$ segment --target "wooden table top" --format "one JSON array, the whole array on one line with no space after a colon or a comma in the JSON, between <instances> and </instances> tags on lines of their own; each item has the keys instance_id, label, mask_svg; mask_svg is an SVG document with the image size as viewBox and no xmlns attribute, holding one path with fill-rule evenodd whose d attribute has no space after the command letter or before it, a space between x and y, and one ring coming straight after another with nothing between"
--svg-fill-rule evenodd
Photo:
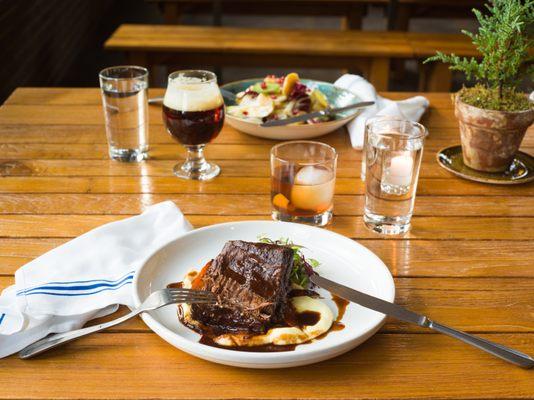
<instances>
[{"instance_id":1,"label":"wooden table top","mask_svg":"<svg viewBox=\"0 0 534 400\"><path fill-rule=\"evenodd\" d=\"M208 158L218 162L223 171L215 181L204 183L180 180L172 176L171 168L185 151L164 132L159 107L150 106L151 160L138 164L124 164L108 160L99 89L29 89L17 89L0 110L0 289L12 284L15 270L40 254L99 225L141 212L147 205L170 199L177 203L195 227L228 221L270 218L268 154L273 142L241 134L227 126L207 151ZM259 398L534 398L534 372L519 369L447 337L389 319L379 333L349 353L315 365L284 370L247 370L217 365L190 356L168 345L137 319L106 332L92 335L35 359L23 361L13 356L0 361L0 399L60 398L64 399ZM388 265L395 278L398 303L450 325L534 354L534 184L511 187L485 185L461 180L440 169L435 160L436 150L459 142L457 124L448 94L428 94L431 106L421 122L430 129L422 166L412 231L403 238L384 238L366 229L362 221L364 187L359 178L361 152L350 148L346 132L340 131L322 138L340 152L333 224L328 228L359 241L378 255ZM534 154L534 131L525 137L523 150ZM411 94L387 93L390 98L403 98ZM161 90L153 89L150 95L161 94Z\"/></svg>"}]
</instances>

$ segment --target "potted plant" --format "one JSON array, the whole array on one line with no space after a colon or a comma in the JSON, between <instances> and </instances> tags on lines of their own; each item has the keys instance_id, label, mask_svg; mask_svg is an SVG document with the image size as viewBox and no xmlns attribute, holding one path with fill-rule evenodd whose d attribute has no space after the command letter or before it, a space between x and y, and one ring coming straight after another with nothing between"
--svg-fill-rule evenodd
<instances>
[{"instance_id":1,"label":"potted plant","mask_svg":"<svg viewBox=\"0 0 534 400\"><path fill-rule=\"evenodd\" d=\"M490 172L502 172L509 168L519 147L527 129L534 120L534 106L526 94L519 91L519 84L526 78L531 81L534 70L532 63L533 59L529 54L534 43L532 32L534 27L534 0L494 0L486 4L487 14L475 9L473 11L480 25L477 33L461 31L470 37L480 54L480 59L460 57L453 54L447 55L439 52L424 62L439 61L450 64L450 69L464 72L469 80L475 80L476 84L472 87L462 89L454 95L455 114L459 121L464 164L476 170Z\"/></svg>"}]
</instances>

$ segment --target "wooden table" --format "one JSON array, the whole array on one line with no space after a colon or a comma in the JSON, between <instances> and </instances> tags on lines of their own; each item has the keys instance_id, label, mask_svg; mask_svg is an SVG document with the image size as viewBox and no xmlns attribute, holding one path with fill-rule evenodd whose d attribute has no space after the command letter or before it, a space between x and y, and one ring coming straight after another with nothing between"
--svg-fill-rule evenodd
<instances>
[{"instance_id":1,"label":"wooden table","mask_svg":"<svg viewBox=\"0 0 534 400\"><path fill-rule=\"evenodd\" d=\"M274 142L251 137L226 127L215 143L208 146L207 155L222 167L222 175L212 182L202 183L179 180L171 175L171 167L185 152L167 136L162 125L159 108L150 106L151 160L140 164L125 164L109 161L98 89L49 89L18 89L0 109L0 288L12 284L14 270L38 255L94 227L141 212L147 205L169 199L174 200L196 227L227 221L270 218L268 153ZM95 334L33 360L22 361L14 357L0 360L0 399L60 398L64 399L255 398L534 398L534 371L524 371L446 337L391 320L373 338L347 354L316 365L286 370L247 370L212 364L188 355L168 345L137 319L104 333ZM458 142L457 126L448 94L427 94L432 106L422 121L430 130L421 173L412 231L405 238L384 238L366 229L362 223L363 186L359 176L361 152L350 148L345 131L321 138L340 152L333 225L328 228L355 239L378 254L391 269L397 285L397 302L456 327L534 354L534 184L510 187L477 184L454 178L435 163L437 149ZM534 136L532 130L526 137L523 150L534 152ZM389 93L389 97L400 98L410 95ZM152 90L151 95L161 94L161 90Z\"/></svg>"}]
</instances>

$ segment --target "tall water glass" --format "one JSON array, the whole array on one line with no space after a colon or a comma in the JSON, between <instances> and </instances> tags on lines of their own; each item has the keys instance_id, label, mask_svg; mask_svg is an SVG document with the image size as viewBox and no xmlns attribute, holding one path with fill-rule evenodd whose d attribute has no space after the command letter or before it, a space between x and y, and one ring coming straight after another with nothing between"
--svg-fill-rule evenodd
<instances>
[{"instance_id":1,"label":"tall water glass","mask_svg":"<svg viewBox=\"0 0 534 400\"><path fill-rule=\"evenodd\" d=\"M380 121L384 129L386 128L387 121L392 121L393 126L398 123L397 121L402 121L403 119L399 117L395 116L377 116L367 119L365 124L364 137L362 150L361 171L361 175L360 175L362 182L365 182L366 166L366 161L365 152L367 140L367 132L369 131L376 121Z\"/></svg>"},{"instance_id":2,"label":"tall water glass","mask_svg":"<svg viewBox=\"0 0 534 400\"><path fill-rule=\"evenodd\" d=\"M366 186L364 216L364 221L367 227L382 234L399 234L407 232L410 228L410 223L413 211L419 172L423 151L424 140L427 134L426 128L422 125L413 121L385 119L376 119L368 125L365 150L366 166L365 182Z\"/></svg>"},{"instance_id":3,"label":"tall water glass","mask_svg":"<svg viewBox=\"0 0 534 400\"><path fill-rule=\"evenodd\" d=\"M206 145L217 137L223 127L224 119L224 102L219 88L217 84L217 78L215 74L209 71L197 70L184 70L174 72L169 75L168 84L163 103L163 120L169 134L187 149L187 158L183 164L176 164L174 168L174 174L183 179L206 180L214 179L220 172L220 166L207 161L204 156L204 149Z\"/></svg>"},{"instance_id":4,"label":"tall water glass","mask_svg":"<svg viewBox=\"0 0 534 400\"><path fill-rule=\"evenodd\" d=\"M146 68L135 66L117 66L103 69L99 75L105 119L106 131L109 148L109 155L111 159L129 162L141 161L148 157L148 72Z\"/></svg>"},{"instance_id":5,"label":"tall water glass","mask_svg":"<svg viewBox=\"0 0 534 400\"><path fill-rule=\"evenodd\" d=\"M332 217L337 157L336 150L327 144L311 141L294 141L278 144L271 149L271 190L272 216L274 220L297 222L319 226L323 226L329 223Z\"/></svg>"}]
</instances>

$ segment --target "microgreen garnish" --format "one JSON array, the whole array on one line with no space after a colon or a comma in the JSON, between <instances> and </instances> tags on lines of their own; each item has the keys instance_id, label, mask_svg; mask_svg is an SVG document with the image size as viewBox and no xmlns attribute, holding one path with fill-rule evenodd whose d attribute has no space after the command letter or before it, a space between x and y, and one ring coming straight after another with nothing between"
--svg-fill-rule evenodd
<instances>
[{"instance_id":1,"label":"microgreen garnish","mask_svg":"<svg viewBox=\"0 0 534 400\"><path fill-rule=\"evenodd\" d=\"M290 274L290 281L306 289L310 286L310 275L313 274L313 269L320 265L319 261L311 258L305 258L302 252L303 246L295 244L288 238L281 238L277 240L273 240L261 234L258 238L259 242L278 245L288 246L294 251L293 268Z\"/></svg>"}]
</instances>

